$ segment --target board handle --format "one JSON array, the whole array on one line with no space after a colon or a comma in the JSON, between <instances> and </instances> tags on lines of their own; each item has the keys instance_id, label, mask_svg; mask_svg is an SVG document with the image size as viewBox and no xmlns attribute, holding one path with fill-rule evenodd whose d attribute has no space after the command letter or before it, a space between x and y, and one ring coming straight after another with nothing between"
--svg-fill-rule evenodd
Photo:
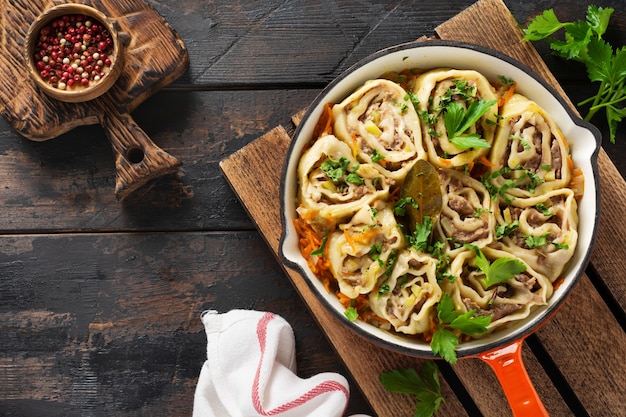
<instances>
[{"instance_id":1,"label":"board handle","mask_svg":"<svg viewBox=\"0 0 626 417\"><path fill-rule=\"evenodd\" d=\"M141 129L128 113L122 113L115 106L111 105L103 108L99 115L99 119L112 145L115 156L116 178L115 195L119 201L123 201L136 190L151 181L176 172L182 164L179 160L169 154L154 144L147 134Z\"/></svg>"}]
</instances>

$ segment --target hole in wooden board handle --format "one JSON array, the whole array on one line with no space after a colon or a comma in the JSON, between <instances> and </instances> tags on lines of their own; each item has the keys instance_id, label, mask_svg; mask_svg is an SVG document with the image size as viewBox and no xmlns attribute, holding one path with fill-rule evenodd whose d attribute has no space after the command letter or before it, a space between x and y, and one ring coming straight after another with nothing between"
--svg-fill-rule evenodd
<instances>
[{"instance_id":1,"label":"hole in wooden board handle","mask_svg":"<svg viewBox=\"0 0 626 417\"><path fill-rule=\"evenodd\" d=\"M115 193L118 200L122 201L139 188L152 180L174 173L181 166L181 162L154 144L147 134L139 127L129 114L119 112L113 105L102 109L99 118L111 142L115 154L116 174L116 182Z\"/></svg>"}]
</instances>

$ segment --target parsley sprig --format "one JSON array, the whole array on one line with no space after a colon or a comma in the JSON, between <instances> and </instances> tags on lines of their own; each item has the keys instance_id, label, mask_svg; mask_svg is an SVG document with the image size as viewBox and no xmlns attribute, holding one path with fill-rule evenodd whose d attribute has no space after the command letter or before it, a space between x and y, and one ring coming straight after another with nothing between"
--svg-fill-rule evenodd
<instances>
[{"instance_id":1,"label":"parsley sprig","mask_svg":"<svg viewBox=\"0 0 626 417\"><path fill-rule=\"evenodd\" d=\"M487 327L491 322L491 316L476 316L476 310L470 310L460 315L455 309L454 303L450 295L444 294L437 306L438 317L439 321L437 328L433 335L430 345L434 354L440 356L450 363L455 364L457 360L456 348L459 342L458 331L468 335L483 334L487 332Z\"/></svg>"},{"instance_id":2,"label":"parsley sprig","mask_svg":"<svg viewBox=\"0 0 626 417\"><path fill-rule=\"evenodd\" d=\"M478 134L464 134L464 132L477 122L496 102L496 100L485 101L484 99L472 101L465 110L460 104L455 101L450 102L445 109L444 118L444 122L450 142L456 146L463 149L476 148L489 148L490 144Z\"/></svg>"},{"instance_id":3,"label":"parsley sprig","mask_svg":"<svg viewBox=\"0 0 626 417\"><path fill-rule=\"evenodd\" d=\"M517 259L505 257L497 258L492 263L486 257L481 250L477 246L469 244L464 245L469 249L473 249L476 253L475 263L485 275L484 287L488 288L494 285L505 282L523 272L527 269L525 264Z\"/></svg>"},{"instance_id":4,"label":"parsley sprig","mask_svg":"<svg viewBox=\"0 0 626 417\"><path fill-rule=\"evenodd\" d=\"M585 65L590 81L600 83L597 93L593 96L579 103L578 106L590 105L585 120L589 121L599 111L604 109L609 127L611 143L615 143L616 132L618 123L626 116L626 46L615 49L603 39L614 9L610 7L605 8L589 5L587 11L586 20L580 20L576 22L560 22L553 9L548 9L532 20L524 31L524 40L534 41L545 40L556 54L566 59L577 61ZM557 39L551 36L560 30L564 30L564 40Z\"/></svg>"},{"instance_id":5,"label":"parsley sprig","mask_svg":"<svg viewBox=\"0 0 626 417\"><path fill-rule=\"evenodd\" d=\"M435 363L431 361L426 361L423 366L421 375L411 368L407 368L395 369L381 374L379 378L386 390L390 392L410 394L416 396L416 405L414 417L432 417L438 410L440 405L446 401L442 395L438 374L438 369Z\"/></svg>"}]
</instances>

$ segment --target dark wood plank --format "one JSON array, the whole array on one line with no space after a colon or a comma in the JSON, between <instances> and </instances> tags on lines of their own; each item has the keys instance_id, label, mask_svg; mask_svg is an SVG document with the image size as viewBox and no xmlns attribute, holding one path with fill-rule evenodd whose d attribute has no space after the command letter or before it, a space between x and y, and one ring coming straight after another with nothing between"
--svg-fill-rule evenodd
<instances>
[{"instance_id":1,"label":"dark wood plank","mask_svg":"<svg viewBox=\"0 0 626 417\"><path fill-rule=\"evenodd\" d=\"M266 0L262 2L247 2L243 0L208 3L202 0L159 0L150 2L169 21L189 47L190 68L188 73L173 84L177 86L223 87L285 84L324 85L356 61L382 48L431 35L436 27L473 4L474 0L458 0L442 2L437 0L381 1L369 0L353 4L341 4L328 0L315 2L299 1L285 3L277 0ZM524 24L532 17L552 6L563 21L579 20L585 17L588 2L577 0L559 0L551 2L526 2L505 0L505 4L519 23ZM586 76L584 68L576 68L552 56L546 45L539 44L539 49L542 57L559 76L560 81L584 80ZM612 6L617 9L609 33L616 45L624 44L626 37L623 7L611 0L594 1L598 6ZM469 27L478 28L486 20L480 19ZM252 60L250 51L256 51Z\"/></svg>"},{"instance_id":2,"label":"dark wood plank","mask_svg":"<svg viewBox=\"0 0 626 417\"><path fill-rule=\"evenodd\" d=\"M102 130L96 126L78 128L55 141L31 142L18 135L0 119L0 202L0 230L7 234L26 230L49 231L142 230L177 230L252 229L252 223L241 207L219 169L218 162L255 139L272 126L289 123L289 116L308 104L316 94L315 90L286 90L258 91L226 92L164 92L151 98L133 113L136 120L156 142L169 152L177 155L184 164L180 178L167 178L152 187L143 188L134 198L121 204L117 203L112 192L115 180L112 152ZM280 170L282 161L275 161L275 169Z\"/></svg>"},{"instance_id":3,"label":"dark wood plank","mask_svg":"<svg viewBox=\"0 0 626 417\"><path fill-rule=\"evenodd\" d=\"M152 415L190 415L198 374L206 356L206 339L199 316L204 309L212 309L224 312L234 308L273 311L288 320L295 332L299 376L307 377L322 371L337 371L349 375L317 326L311 326L312 318L257 232L101 234L6 236L0 239L0 268L2 280L0 293L0 415L23 416L71 415L115 416ZM367 406L354 383L352 413L368 411Z\"/></svg>"}]
</instances>

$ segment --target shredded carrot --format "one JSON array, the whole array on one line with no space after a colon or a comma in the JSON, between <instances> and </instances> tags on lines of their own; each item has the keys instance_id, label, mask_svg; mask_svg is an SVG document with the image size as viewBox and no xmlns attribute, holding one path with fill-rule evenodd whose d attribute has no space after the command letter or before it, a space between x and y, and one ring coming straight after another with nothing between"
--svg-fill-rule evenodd
<instances>
[{"instance_id":1,"label":"shredded carrot","mask_svg":"<svg viewBox=\"0 0 626 417\"><path fill-rule=\"evenodd\" d=\"M574 193L575 198L579 201L582 197L584 192L584 175L581 169L575 168L572 173L572 175L569 185L568 183L568 188L572 189Z\"/></svg>"},{"instance_id":2,"label":"shredded carrot","mask_svg":"<svg viewBox=\"0 0 626 417\"><path fill-rule=\"evenodd\" d=\"M507 104L509 100L510 100L514 93L516 88L516 82L513 82L513 83L509 88L505 94L498 100L498 107L502 107Z\"/></svg>"},{"instance_id":3,"label":"shredded carrot","mask_svg":"<svg viewBox=\"0 0 626 417\"><path fill-rule=\"evenodd\" d=\"M352 149L353 157L355 157L356 159L358 152L358 142L357 135L354 133L351 134L352 140Z\"/></svg>"},{"instance_id":4,"label":"shredded carrot","mask_svg":"<svg viewBox=\"0 0 626 417\"><path fill-rule=\"evenodd\" d=\"M570 170L574 172L575 166L571 157L571 155L568 155L567 159L567 163Z\"/></svg>"},{"instance_id":5,"label":"shredded carrot","mask_svg":"<svg viewBox=\"0 0 626 417\"><path fill-rule=\"evenodd\" d=\"M353 251L356 251L356 246L354 241L348 230L349 229L344 229L344 235L348 244L349 244Z\"/></svg>"},{"instance_id":6,"label":"shredded carrot","mask_svg":"<svg viewBox=\"0 0 626 417\"><path fill-rule=\"evenodd\" d=\"M320 248L322 244L322 239L306 221L300 217L293 220L296 232L299 237L299 248L308 265L311 270L323 284L326 290L330 292L331 283L334 278L330 269L330 265L327 259L328 246L324 247L324 252L322 256L313 256L312 253Z\"/></svg>"},{"instance_id":7,"label":"shredded carrot","mask_svg":"<svg viewBox=\"0 0 626 417\"><path fill-rule=\"evenodd\" d=\"M358 243L359 243L363 244L368 242L371 238L377 236L379 233L379 231L375 229L370 229L369 231L363 232L357 235L352 235L352 240Z\"/></svg>"},{"instance_id":8,"label":"shredded carrot","mask_svg":"<svg viewBox=\"0 0 626 417\"><path fill-rule=\"evenodd\" d=\"M495 166L486 156L482 155L479 158L479 162L483 165L487 167L493 167Z\"/></svg>"},{"instance_id":9,"label":"shredded carrot","mask_svg":"<svg viewBox=\"0 0 626 417\"><path fill-rule=\"evenodd\" d=\"M345 308L354 307L357 312L362 319L364 319L364 315L369 315L368 311L370 311L369 306L368 296L365 294L359 294L356 298L352 299L340 292L338 290L336 294L341 305L345 307Z\"/></svg>"},{"instance_id":10,"label":"shredded carrot","mask_svg":"<svg viewBox=\"0 0 626 417\"><path fill-rule=\"evenodd\" d=\"M325 103L321 116L313 131L313 138L317 139L318 138L324 135L332 134L333 130L333 118L332 111L333 103Z\"/></svg>"},{"instance_id":11,"label":"shredded carrot","mask_svg":"<svg viewBox=\"0 0 626 417\"><path fill-rule=\"evenodd\" d=\"M564 277L558 277L553 283L553 289L556 291L564 282Z\"/></svg>"},{"instance_id":12,"label":"shredded carrot","mask_svg":"<svg viewBox=\"0 0 626 417\"><path fill-rule=\"evenodd\" d=\"M444 165L451 166L452 164L452 162L448 159L444 159L446 158L439 157L439 161Z\"/></svg>"}]
</instances>

